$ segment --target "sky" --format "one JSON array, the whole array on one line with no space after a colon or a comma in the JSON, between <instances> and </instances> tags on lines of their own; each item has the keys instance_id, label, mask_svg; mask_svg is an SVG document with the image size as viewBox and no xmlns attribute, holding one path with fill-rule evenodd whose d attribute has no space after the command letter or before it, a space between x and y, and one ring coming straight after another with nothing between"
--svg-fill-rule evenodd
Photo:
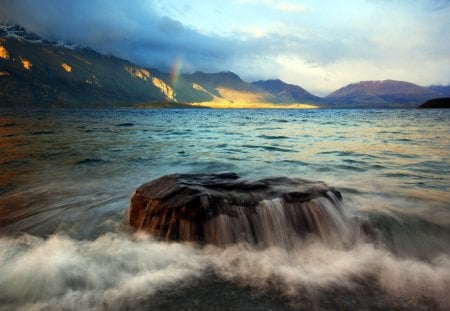
<instances>
[{"instance_id":1,"label":"sky","mask_svg":"<svg viewBox=\"0 0 450 311\"><path fill-rule=\"evenodd\" d=\"M233 71L247 81L279 78L286 82L299 85L317 95L326 95L339 88L358 81L391 79L407 81L425 86L433 84L450 84L450 0L345 0L340 1L286 0L160 0L0 0L0 20L20 24L28 30L51 40L61 39L91 47L103 53L112 54L146 67L155 67L168 72L177 63L183 72L203 71L208 72Z\"/></svg>"}]
</instances>

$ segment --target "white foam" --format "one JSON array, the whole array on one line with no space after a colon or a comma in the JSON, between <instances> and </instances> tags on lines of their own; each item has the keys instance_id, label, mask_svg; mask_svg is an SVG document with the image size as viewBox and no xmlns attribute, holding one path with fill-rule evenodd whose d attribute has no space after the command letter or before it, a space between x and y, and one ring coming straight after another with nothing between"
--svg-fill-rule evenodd
<instances>
[{"instance_id":1,"label":"white foam","mask_svg":"<svg viewBox=\"0 0 450 311\"><path fill-rule=\"evenodd\" d=\"M447 293L450 289L450 256L442 255L432 262L428 263L410 259L401 259L382 249L377 248L370 244L360 244L350 249L334 249L320 243L305 243L289 251L279 248L272 248L256 251L237 246L227 248L219 255L214 257L213 261L217 271L224 277L231 280L236 280L246 285L257 287L268 287L275 279L281 289L287 293L295 294L301 287L324 288L332 286L342 286L351 288L357 285L356 280L371 279L390 295L400 297L423 295L431 297L445 304L450 304Z\"/></svg>"},{"instance_id":2,"label":"white foam","mask_svg":"<svg viewBox=\"0 0 450 311\"><path fill-rule=\"evenodd\" d=\"M118 306L123 300L149 296L155 291L171 284L197 276L206 264L202 263L201 253L197 249L180 244L155 242L149 237L138 235L131 238L114 234L107 234L94 241L78 241L56 235L46 240L28 236L12 239L4 238L0 239L0 301L7 301L6 308L20 306L57 309L61 307L80 309L109 305Z\"/></svg>"},{"instance_id":3,"label":"white foam","mask_svg":"<svg viewBox=\"0 0 450 311\"><path fill-rule=\"evenodd\" d=\"M201 248L194 245L158 242L145 235L130 236L110 233L92 241L78 241L57 234L45 240L28 235L15 238L0 238L0 309L23 309L30 310L53 309L119 309L143 299L150 299L152 294L169 286L189 285L194 279L206 275L207 271L213 271L221 278L256 288L270 288L274 286L287 295L295 295L304 288L317 289L337 286L351 289L358 284L356 280L368 279L388 294L399 298L424 295L435 299L443 306L450 305L448 296L450 280L450 256L443 255L428 263L410 259L401 259L384 250L370 244L360 243L350 249L334 248L316 241L300 242L291 250L275 247L264 249L255 249L246 245L234 245L224 249L212 246Z\"/></svg>"}]
</instances>

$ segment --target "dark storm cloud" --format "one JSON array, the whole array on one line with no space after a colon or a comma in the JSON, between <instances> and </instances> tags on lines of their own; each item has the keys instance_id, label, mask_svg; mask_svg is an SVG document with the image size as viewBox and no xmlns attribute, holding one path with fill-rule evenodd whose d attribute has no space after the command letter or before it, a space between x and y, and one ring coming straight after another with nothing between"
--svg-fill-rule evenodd
<instances>
[{"instance_id":1,"label":"dark storm cloud","mask_svg":"<svg viewBox=\"0 0 450 311\"><path fill-rule=\"evenodd\" d=\"M91 47L105 53L109 53L125 58L142 65L160 67L167 69L178 58L184 58L188 67L197 68L207 68L210 64L213 69L219 69L220 65L233 54L230 42L225 39L209 37L184 26L179 22L168 17L158 15L153 9L149 2L132 0L118 1L97 0L87 1L53 0L0 0L0 19L22 25L27 29L51 40L57 40L62 39Z\"/></svg>"},{"instance_id":2,"label":"dark storm cloud","mask_svg":"<svg viewBox=\"0 0 450 311\"><path fill-rule=\"evenodd\" d=\"M111 1L104 0L0 0L0 19L20 24L29 30L49 39L54 40L62 39L91 47L101 52L113 54L130 60L141 65L168 70L178 57L184 60L185 69L191 70L217 71L222 70L235 70L249 77L258 75L267 76L276 74L278 64L274 59L278 56L296 57L300 56L308 63L315 65L324 65L357 55L361 57L369 56L371 50L368 42L361 43L361 39L348 34L343 40L338 36L315 36L311 38L304 38L293 33L269 32L260 37L246 37L239 33L232 36L206 35L185 26L178 21L156 12L152 1L122 0ZM188 10L193 9L180 6Z\"/></svg>"},{"instance_id":3,"label":"dark storm cloud","mask_svg":"<svg viewBox=\"0 0 450 311\"><path fill-rule=\"evenodd\" d=\"M20 24L29 30L51 40L62 39L94 48L100 52L112 54L129 60L140 65L168 70L180 59L185 71L201 70L210 72L230 70L239 74L246 80L273 78L278 77L324 94L344 85L360 80L388 79L405 80L424 85L444 83L449 83L449 39L450 1L438 0L350 0L342 1L286 0L281 2L269 0L236 0L232 1L214 0L140 0L0 0L0 19Z\"/></svg>"}]
</instances>

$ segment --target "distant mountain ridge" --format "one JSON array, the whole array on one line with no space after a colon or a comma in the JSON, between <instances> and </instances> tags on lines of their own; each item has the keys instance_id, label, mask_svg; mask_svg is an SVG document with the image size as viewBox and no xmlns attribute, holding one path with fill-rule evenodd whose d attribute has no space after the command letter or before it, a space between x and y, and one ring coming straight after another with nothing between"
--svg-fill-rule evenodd
<instances>
[{"instance_id":1,"label":"distant mountain ridge","mask_svg":"<svg viewBox=\"0 0 450 311\"><path fill-rule=\"evenodd\" d=\"M427 100L447 94L449 86L433 86L426 88L407 82L389 80L381 81L364 81L348 85L323 98L315 96L299 86L286 83L278 79L251 82L246 82L233 72L204 73L199 71L189 74L180 74L176 80L169 74L153 68L146 68L116 57L99 53L87 47L62 41L49 41L26 31L23 27L16 25L0 24L0 107L176 107L185 108L200 107L227 108L315 108L319 107L334 108L414 108Z\"/></svg>"},{"instance_id":2,"label":"distant mountain ridge","mask_svg":"<svg viewBox=\"0 0 450 311\"><path fill-rule=\"evenodd\" d=\"M252 82L252 84L261 89L269 93L278 98L285 103L289 103L300 102L300 103L316 105L327 106L330 104L325 100L308 92L304 89L299 86L291 84L286 83L278 79L272 79L270 80L263 80Z\"/></svg>"},{"instance_id":3,"label":"distant mountain ridge","mask_svg":"<svg viewBox=\"0 0 450 311\"><path fill-rule=\"evenodd\" d=\"M232 72L206 73L197 71L191 74L185 74L181 76L185 81L189 81L194 87L207 92L212 96L212 100L204 103L197 103L200 105L206 105L218 108L243 107L255 104L259 105L273 103L278 100L274 97L249 83L244 81L236 74Z\"/></svg>"},{"instance_id":4,"label":"distant mountain ridge","mask_svg":"<svg viewBox=\"0 0 450 311\"><path fill-rule=\"evenodd\" d=\"M252 84L244 81L233 72L204 73L198 71L191 74L181 74L175 83L170 74L136 65L126 60L111 56L101 54L89 48L61 41L51 42L27 31L20 26L1 24L0 29L0 107L166 107L196 107L255 108L298 107L293 99L285 103L285 98L275 96Z\"/></svg>"},{"instance_id":5,"label":"distant mountain ridge","mask_svg":"<svg viewBox=\"0 0 450 311\"><path fill-rule=\"evenodd\" d=\"M326 100L332 103L334 108L414 108L418 105L430 99L439 97L439 94L429 89L408 82L391 80L385 80L381 81L363 81L348 85L336 91L325 97Z\"/></svg>"},{"instance_id":6,"label":"distant mountain ridge","mask_svg":"<svg viewBox=\"0 0 450 311\"><path fill-rule=\"evenodd\" d=\"M450 85L432 85L427 88L433 91L447 97L450 97Z\"/></svg>"},{"instance_id":7,"label":"distant mountain ridge","mask_svg":"<svg viewBox=\"0 0 450 311\"><path fill-rule=\"evenodd\" d=\"M244 81L236 74L232 72L205 73L203 72L197 71L191 74L184 74L183 77L188 80L201 85L206 89L212 92L216 92L216 88L227 88L245 92L256 92L260 91L249 83Z\"/></svg>"}]
</instances>

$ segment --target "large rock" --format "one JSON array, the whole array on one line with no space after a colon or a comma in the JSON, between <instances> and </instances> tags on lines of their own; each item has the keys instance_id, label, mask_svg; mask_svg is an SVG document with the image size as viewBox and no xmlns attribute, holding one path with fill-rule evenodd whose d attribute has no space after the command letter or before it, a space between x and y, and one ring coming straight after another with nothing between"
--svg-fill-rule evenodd
<instances>
[{"instance_id":1,"label":"large rock","mask_svg":"<svg viewBox=\"0 0 450 311\"><path fill-rule=\"evenodd\" d=\"M346 215L340 203L341 197L339 192L323 183L283 177L269 178L252 181L246 180L233 173L221 174L176 174L161 177L139 187L132 196L129 214L129 222L135 229L145 231L162 239L180 241L197 241L223 245L240 242L262 245L276 245L288 247L298 239L313 233L325 241L335 242L348 240L353 222Z\"/></svg>"}]
</instances>

